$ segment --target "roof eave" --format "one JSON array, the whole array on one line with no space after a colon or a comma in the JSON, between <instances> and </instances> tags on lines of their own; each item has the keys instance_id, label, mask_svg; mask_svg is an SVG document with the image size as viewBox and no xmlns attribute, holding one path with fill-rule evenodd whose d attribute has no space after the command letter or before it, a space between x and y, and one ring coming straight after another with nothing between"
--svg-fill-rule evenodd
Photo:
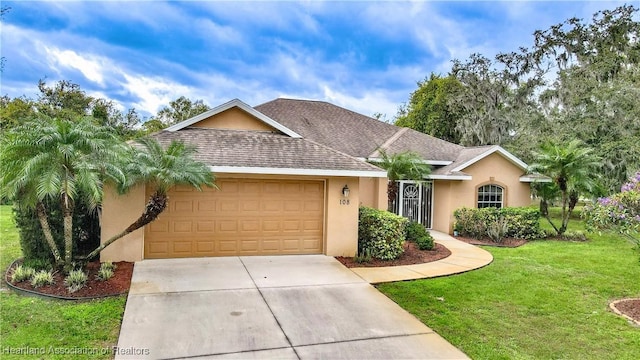
<instances>
[{"instance_id":1,"label":"roof eave","mask_svg":"<svg viewBox=\"0 0 640 360\"><path fill-rule=\"evenodd\" d=\"M451 170L453 172L460 171L481 160L496 152L500 153L503 156L508 160L523 170L527 170L528 165L506 150L499 145L495 145L488 150L478 155L471 159L456 167Z\"/></svg>"},{"instance_id":2,"label":"roof eave","mask_svg":"<svg viewBox=\"0 0 640 360\"><path fill-rule=\"evenodd\" d=\"M323 169L286 168L268 167L255 167L233 166L210 166L211 171L215 173L253 174L270 175L289 175L312 176L332 176L355 177L365 177L386 178L388 174L384 171L364 170Z\"/></svg>"},{"instance_id":3,"label":"roof eave","mask_svg":"<svg viewBox=\"0 0 640 360\"><path fill-rule=\"evenodd\" d=\"M233 100L218 106L210 110L174 125L167 128L164 130L172 132L177 131L210 117L225 111L234 107L237 107L257 118L268 125L293 138L299 138L303 137L290 129L267 116L245 103L238 99L233 99Z\"/></svg>"}]
</instances>

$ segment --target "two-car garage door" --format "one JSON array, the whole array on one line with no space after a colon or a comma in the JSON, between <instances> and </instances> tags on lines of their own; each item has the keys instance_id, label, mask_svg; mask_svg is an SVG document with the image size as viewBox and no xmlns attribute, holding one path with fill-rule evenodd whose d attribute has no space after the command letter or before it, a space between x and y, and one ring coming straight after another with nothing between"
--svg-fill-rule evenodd
<instances>
[{"instance_id":1,"label":"two-car garage door","mask_svg":"<svg viewBox=\"0 0 640 360\"><path fill-rule=\"evenodd\" d=\"M144 258L200 257L208 256L259 255L286 254L311 254L322 253L324 208L324 181L241 179L217 179L219 190L209 189L200 192L188 187L177 187L169 192L169 205L156 221L146 226L144 240Z\"/></svg>"}]
</instances>

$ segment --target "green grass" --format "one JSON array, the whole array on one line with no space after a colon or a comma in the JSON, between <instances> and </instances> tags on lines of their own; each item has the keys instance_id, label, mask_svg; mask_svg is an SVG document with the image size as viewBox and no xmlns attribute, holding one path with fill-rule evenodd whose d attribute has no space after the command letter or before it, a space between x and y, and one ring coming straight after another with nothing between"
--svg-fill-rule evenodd
<instances>
[{"instance_id":1,"label":"green grass","mask_svg":"<svg viewBox=\"0 0 640 360\"><path fill-rule=\"evenodd\" d=\"M535 241L518 248L484 247L494 255L494 262L485 268L450 277L384 284L378 286L381 291L474 359L638 359L640 352L640 330L608 310L609 301L626 297L640 297L640 265L638 253L633 251L630 243L615 234L591 235L589 242ZM584 230L580 220L571 220L569 229Z\"/></svg>"},{"instance_id":2,"label":"green grass","mask_svg":"<svg viewBox=\"0 0 640 360\"><path fill-rule=\"evenodd\" d=\"M125 304L126 296L82 302L66 302L21 296L9 291L0 291L0 354L2 359L14 359L35 358L22 355L8 355L4 352L9 348L18 349L44 349L44 354L36 357L46 359L110 359L110 347L116 344ZM3 270L16 258L21 256L17 230L13 222L13 217L10 206L0 206L0 265ZM65 351L83 351L85 355L64 354ZM90 351L95 351L99 355L86 354Z\"/></svg>"}]
</instances>

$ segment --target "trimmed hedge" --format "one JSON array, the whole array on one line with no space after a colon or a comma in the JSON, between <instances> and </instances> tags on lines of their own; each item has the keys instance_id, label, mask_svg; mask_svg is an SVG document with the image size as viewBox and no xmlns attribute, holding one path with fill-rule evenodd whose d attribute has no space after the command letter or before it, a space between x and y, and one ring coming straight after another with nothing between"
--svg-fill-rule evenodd
<instances>
[{"instance_id":1,"label":"trimmed hedge","mask_svg":"<svg viewBox=\"0 0 640 360\"><path fill-rule=\"evenodd\" d=\"M404 251L403 247L405 239L405 226L408 221L407 219L387 211L366 207L359 207L358 254L364 254L368 252L373 258L384 260L392 260L398 258Z\"/></svg>"},{"instance_id":2,"label":"trimmed hedge","mask_svg":"<svg viewBox=\"0 0 640 360\"><path fill-rule=\"evenodd\" d=\"M19 233L21 249L26 263L36 263L40 264L53 262L53 256L49 247L45 241L41 226L35 211L20 206L19 202L14 202L14 216ZM74 256L84 255L99 246L100 236L100 227L97 211L90 212L84 204L78 202L74 211L73 222L73 228ZM45 206L48 213L48 221L60 253L64 254L64 240L62 210L59 202L46 201Z\"/></svg>"},{"instance_id":3,"label":"trimmed hedge","mask_svg":"<svg viewBox=\"0 0 640 360\"><path fill-rule=\"evenodd\" d=\"M434 239L424 226L414 221L410 221L407 225L405 229L405 236L407 241L415 242L420 250L429 250L433 249L434 243Z\"/></svg>"},{"instance_id":4,"label":"trimmed hedge","mask_svg":"<svg viewBox=\"0 0 640 360\"><path fill-rule=\"evenodd\" d=\"M539 225L540 213L538 209L522 207L516 207L496 208L491 207L487 208L476 209L468 208L461 208L454 211L454 216L456 220L455 229L461 235L480 239L489 236L489 232L499 224L505 223L506 230L503 236L520 239L534 239L544 237L544 234Z\"/></svg>"}]
</instances>

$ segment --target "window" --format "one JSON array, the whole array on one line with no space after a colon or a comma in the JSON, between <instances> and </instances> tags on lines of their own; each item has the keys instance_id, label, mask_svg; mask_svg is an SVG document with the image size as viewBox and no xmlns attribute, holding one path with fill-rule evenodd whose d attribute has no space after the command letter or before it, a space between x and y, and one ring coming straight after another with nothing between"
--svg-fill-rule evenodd
<instances>
[{"instance_id":1,"label":"window","mask_svg":"<svg viewBox=\"0 0 640 360\"><path fill-rule=\"evenodd\" d=\"M492 207L501 208L503 205L503 188L497 185L485 185L478 188L478 196L477 207L480 208Z\"/></svg>"}]
</instances>

